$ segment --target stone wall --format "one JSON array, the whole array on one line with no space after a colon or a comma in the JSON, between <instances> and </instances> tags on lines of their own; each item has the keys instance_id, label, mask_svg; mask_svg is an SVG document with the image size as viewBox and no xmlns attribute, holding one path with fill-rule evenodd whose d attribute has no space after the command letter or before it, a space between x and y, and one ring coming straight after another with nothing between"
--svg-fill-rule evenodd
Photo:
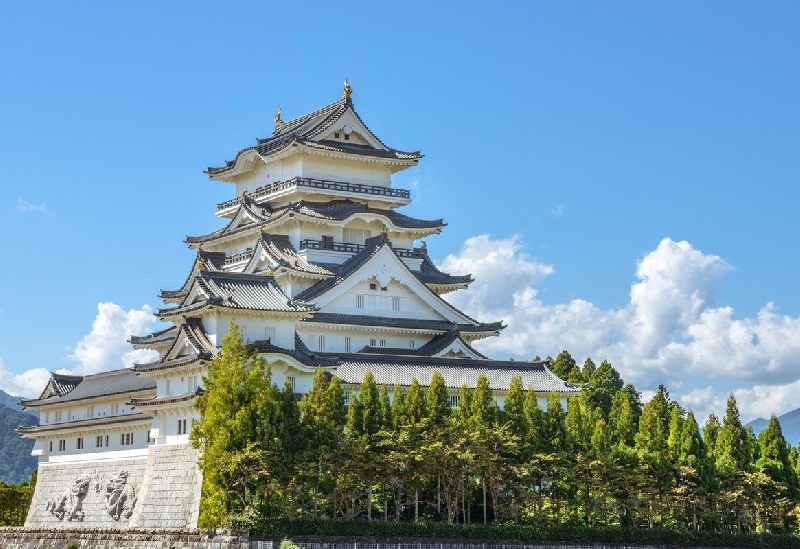
<instances>
[{"instance_id":1,"label":"stone wall","mask_svg":"<svg viewBox=\"0 0 800 549\"><path fill-rule=\"evenodd\" d=\"M95 528L116 529L139 528L193 528L197 526L202 476L197 466L198 452L186 444L150 446L147 457L71 463L44 463L39 465L37 484L25 524L28 528Z\"/></svg>"},{"instance_id":2,"label":"stone wall","mask_svg":"<svg viewBox=\"0 0 800 549\"><path fill-rule=\"evenodd\" d=\"M139 458L76 463L47 463L39 465L36 487L25 525L34 528L75 528L82 524L88 527L98 527L114 529L128 528L132 512L139 504L138 499L147 460Z\"/></svg>"},{"instance_id":3,"label":"stone wall","mask_svg":"<svg viewBox=\"0 0 800 549\"><path fill-rule=\"evenodd\" d=\"M202 482L202 476L197 465L199 456L197 451L186 444L151 446L149 450L140 499L131 518L131 525L143 528L194 528L197 524Z\"/></svg>"},{"instance_id":4,"label":"stone wall","mask_svg":"<svg viewBox=\"0 0 800 549\"><path fill-rule=\"evenodd\" d=\"M81 549L241 549L248 549L248 533L224 530L176 529L171 530L157 529L133 529L119 530L80 528L58 528L54 529L34 528L0 528L0 549L64 549L70 541L76 541Z\"/></svg>"}]
</instances>

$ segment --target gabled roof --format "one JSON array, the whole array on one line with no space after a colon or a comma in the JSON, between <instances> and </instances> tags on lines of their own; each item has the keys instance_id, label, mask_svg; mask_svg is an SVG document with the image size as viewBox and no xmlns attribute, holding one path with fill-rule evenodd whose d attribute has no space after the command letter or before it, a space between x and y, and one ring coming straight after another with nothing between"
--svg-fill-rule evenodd
<instances>
[{"instance_id":1,"label":"gabled roof","mask_svg":"<svg viewBox=\"0 0 800 549\"><path fill-rule=\"evenodd\" d=\"M140 377L131 369L122 369L85 376L69 376L81 379L72 389L63 395L31 400L23 400L20 404L24 407L35 407L98 397L155 389L155 381L147 377Z\"/></svg>"},{"instance_id":2,"label":"gabled roof","mask_svg":"<svg viewBox=\"0 0 800 549\"><path fill-rule=\"evenodd\" d=\"M568 383L557 377L549 368L547 362L513 362L459 358L445 358L402 356L386 356L355 354L340 354L335 356L339 363L336 374L345 385L360 385L368 369L373 373L377 384L409 386L415 377L422 386L430 386L433 372L438 370L443 375L446 388L457 390L466 385L474 388L480 375L484 375L488 378L490 389L507 391L513 377L521 377L524 387L542 393L554 391L558 393L576 393L580 390L577 385Z\"/></svg>"},{"instance_id":3,"label":"gabled roof","mask_svg":"<svg viewBox=\"0 0 800 549\"><path fill-rule=\"evenodd\" d=\"M177 302L184 298L187 294L193 279L200 271L199 266L202 265L204 270L215 271L222 271L224 266L225 256L224 252L209 252L198 248L196 258L188 275L179 289L175 290L160 290L159 297L166 302Z\"/></svg>"},{"instance_id":4,"label":"gabled roof","mask_svg":"<svg viewBox=\"0 0 800 549\"><path fill-rule=\"evenodd\" d=\"M459 331L455 330L451 330L435 337L418 349L417 354L427 356L437 355L455 343L459 346L464 348L474 356L469 358L476 358L488 360L490 359L479 352L472 347L461 338Z\"/></svg>"},{"instance_id":5,"label":"gabled roof","mask_svg":"<svg viewBox=\"0 0 800 549\"><path fill-rule=\"evenodd\" d=\"M355 110L351 98L343 98L318 110L284 123L277 124L270 138L257 139L256 146L246 148L238 152L234 160L227 161L225 165L220 167L208 167L206 172L211 178L223 176L234 169L239 158L246 152L253 151L263 158L280 152L294 144L317 148L323 148L344 153L393 159L416 160L423 156L418 152L404 152L386 146L367 126ZM348 111L352 112L367 132L379 146L375 147L319 139L323 132L332 128Z\"/></svg>"},{"instance_id":6,"label":"gabled roof","mask_svg":"<svg viewBox=\"0 0 800 549\"><path fill-rule=\"evenodd\" d=\"M301 313L314 311L314 307L297 299L289 299L277 284L272 276L237 273L209 272L201 271L194 279L182 304L177 307L159 309L157 316L164 318L195 313L209 306L264 311ZM190 303L186 300L195 293L205 295L205 299Z\"/></svg>"},{"instance_id":7,"label":"gabled roof","mask_svg":"<svg viewBox=\"0 0 800 549\"><path fill-rule=\"evenodd\" d=\"M252 258L243 271L252 272L260 261L261 251L267 256L272 266L277 267L285 267L289 269L320 276L329 276L334 274L334 270L324 265L309 262L299 255L290 241L288 235L268 234L262 233L259 238Z\"/></svg>"},{"instance_id":8,"label":"gabled roof","mask_svg":"<svg viewBox=\"0 0 800 549\"><path fill-rule=\"evenodd\" d=\"M38 400L42 400L49 399L53 397L62 397L76 388L82 380L82 376L70 375L62 374L51 372L51 377L41 394Z\"/></svg>"},{"instance_id":9,"label":"gabled roof","mask_svg":"<svg viewBox=\"0 0 800 549\"><path fill-rule=\"evenodd\" d=\"M263 222L272 227L277 226L286 221L301 216L311 220L316 219L328 221L344 221L358 215L370 215L382 217L390 228L424 231L440 231L446 224L443 219L429 220L417 219L397 212L393 210L376 208L347 199L322 202L300 201L277 208L260 212L255 211L251 214L259 223ZM240 215L236 214L226 226L205 235L193 236L187 236L185 242L190 245L200 244L213 241L222 237L233 235L262 227L254 223L240 224ZM250 207L252 200L248 198L238 208Z\"/></svg>"},{"instance_id":10,"label":"gabled roof","mask_svg":"<svg viewBox=\"0 0 800 549\"><path fill-rule=\"evenodd\" d=\"M327 293L344 282L376 256L382 250L386 249L390 251L391 255L396 261L397 267L409 275L406 284L411 288L410 280L417 282L416 276L402 260L391 246L391 242L386 234L381 234L366 240L363 250L351 257L342 264L336 275L321 281L297 295L295 299L303 301L312 301ZM465 325L482 325L478 322L443 299L424 284L420 284L418 291L426 294L435 308L444 316L450 315L461 320L456 321ZM498 332L505 327L501 323L497 323L494 331Z\"/></svg>"}]
</instances>

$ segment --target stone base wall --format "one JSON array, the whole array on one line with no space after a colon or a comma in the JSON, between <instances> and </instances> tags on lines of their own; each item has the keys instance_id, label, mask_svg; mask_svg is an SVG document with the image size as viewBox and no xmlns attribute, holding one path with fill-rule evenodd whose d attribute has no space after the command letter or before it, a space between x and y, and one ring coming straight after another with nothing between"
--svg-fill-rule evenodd
<instances>
[{"instance_id":1,"label":"stone base wall","mask_svg":"<svg viewBox=\"0 0 800 549\"><path fill-rule=\"evenodd\" d=\"M131 518L131 525L142 528L193 528L197 526L202 482L202 476L197 465L199 456L198 451L185 444L178 445L150 446L140 499Z\"/></svg>"},{"instance_id":2,"label":"stone base wall","mask_svg":"<svg viewBox=\"0 0 800 549\"><path fill-rule=\"evenodd\" d=\"M158 529L127 529L123 531L106 529L66 528L47 529L41 528L0 528L0 549L64 549L70 541L76 541L81 549L248 549L248 537L247 532L220 530L179 529L168 530Z\"/></svg>"},{"instance_id":3,"label":"stone base wall","mask_svg":"<svg viewBox=\"0 0 800 549\"><path fill-rule=\"evenodd\" d=\"M138 458L76 463L45 463L39 465L36 486L26 521L25 526L35 528L75 528L80 526L116 529L129 527L130 511L140 504L137 497L141 487L146 465L146 458ZM127 472L122 493L109 495L109 483L114 479L119 479L122 472ZM124 493L123 502L118 501Z\"/></svg>"},{"instance_id":4,"label":"stone base wall","mask_svg":"<svg viewBox=\"0 0 800 549\"><path fill-rule=\"evenodd\" d=\"M67 463L42 463L39 467L36 487L25 524L26 528L92 528L115 529L144 528L195 528L198 520L202 476L197 466L198 452L185 443L176 445L150 446L147 457Z\"/></svg>"}]
</instances>

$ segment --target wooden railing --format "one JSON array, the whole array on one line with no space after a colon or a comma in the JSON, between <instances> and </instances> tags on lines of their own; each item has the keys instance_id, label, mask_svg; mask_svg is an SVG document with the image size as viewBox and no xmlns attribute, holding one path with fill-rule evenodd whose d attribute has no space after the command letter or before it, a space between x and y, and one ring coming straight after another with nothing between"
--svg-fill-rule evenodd
<instances>
[{"instance_id":1,"label":"wooden railing","mask_svg":"<svg viewBox=\"0 0 800 549\"><path fill-rule=\"evenodd\" d=\"M306 239L300 242L300 250L306 249L315 250L327 250L355 254L361 252L365 247L364 245L349 243L336 242L327 240L320 240ZM421 248L407 249L409 248L392 248L399 257L410 258L423 258L423 252Z\"/></svg>"},{"instance_id":2,"label":"wooden railing","mask_svg":"<svg viewBox=\"0 0 800 549\"><path fill-rule=\"evenodd\" d=\"M256 199L264 197L292 188L300 187L365 194L376 196L410 199L410 191L405 189L394 189L382 186L342 182L320 179L296 177L291 179L272 183L259 187L247 195ZM217 212L242 203L242 196L217 204Z\"/></svg>"},{"instance_id":3,"label":"wooden railing","mask_svg":"<svg viewBox=\"0 0 800 549\"><path fill-rule=\"evenodd\" d=\"M227 265L239 262L240 261L247 260L253 257L254 252L252 249L241 253L232 255L225 258L224 264Z\"/></svg>"}]
</instances>

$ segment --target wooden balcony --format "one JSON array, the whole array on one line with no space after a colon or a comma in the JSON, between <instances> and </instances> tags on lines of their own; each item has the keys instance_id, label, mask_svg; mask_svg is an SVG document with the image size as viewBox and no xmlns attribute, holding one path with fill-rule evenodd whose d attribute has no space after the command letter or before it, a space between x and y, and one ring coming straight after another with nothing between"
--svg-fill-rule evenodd
<instances>
[{"instance_id":1,"label":"wooden balcony","mask_svg":"<svg viewBox=\"0 0 800 549\"><path fill-rule=\"evenodd\" d=\"M405 189L397 189L381 186L340 182L320 179L295 177L286 181L275 182L258 188L247 195L256 200L270 196L280 192L302 187L306 188L337 192L344 192L406 200L410 200L410 191ZM217 204L217 213L242 203L242 196Z\"/></svg>"},{"instance_id":2,"label":"wooden balcony","mask_svg":"<svg viewBox=\"0 0 800 549\"><path fill-rule=\"evenodd\" d=\"M254 250L249 249L244 252L225 257L224 263L226 266L232 264L252 258L254 254Z\"/></svg>"}]
</instances>

